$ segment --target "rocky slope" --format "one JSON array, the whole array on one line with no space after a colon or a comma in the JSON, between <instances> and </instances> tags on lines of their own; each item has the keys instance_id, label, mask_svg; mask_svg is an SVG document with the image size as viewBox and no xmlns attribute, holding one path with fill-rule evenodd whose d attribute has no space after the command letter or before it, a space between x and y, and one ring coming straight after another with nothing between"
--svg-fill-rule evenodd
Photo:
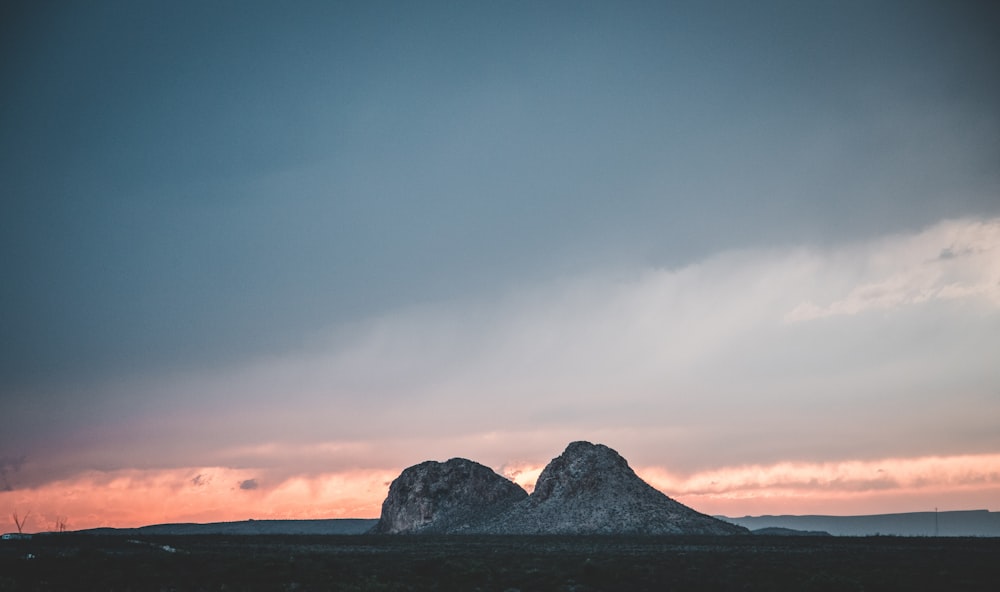
<instances>
[{"instance_id":1,"label":"rocky slope","mask_svg":"<svg viewBox=\"0 0 1000 592\"><path fill-rule=\"evenodd\" d=\"M607 446L585 442L572 442L560 456L552 460L542 472L530 497L485 526L484 531L501 534L703 534L718 535L747 533L746 529L697 512L670 498L640 479L618 453Z\"/></svg>"},{"instance_id":2,"label":"rocky slope","mask_svg":"<svg viewBox=\"0 0 1000 592\"><path fill-rule=\"evenodd\" d=\"M550 462L540 475L533 493L529 496L519 487L482 465L463 459L452 459L446 463L426 462L407 469L392 484L375 532L390 533L569 534L746 534L747 529L697 512L673 500L641 480L618 453L605 445L573 441L561 455Z\"/></svg>"},{"instance_id":3,"label":"rocky slope","mask_svg":"<svg viewBox=\"0 0 1000 592\"><path fill-rule=\"evenodd\" d=\"M444 463L429 461L407 468L391 483L388 495L382 506L381 517L372 532L390 534L439 533L452 533L468 531L527 498L527 493L517 485L485 466L466 459L454 458Z\"/></svg>"}]
</instances>

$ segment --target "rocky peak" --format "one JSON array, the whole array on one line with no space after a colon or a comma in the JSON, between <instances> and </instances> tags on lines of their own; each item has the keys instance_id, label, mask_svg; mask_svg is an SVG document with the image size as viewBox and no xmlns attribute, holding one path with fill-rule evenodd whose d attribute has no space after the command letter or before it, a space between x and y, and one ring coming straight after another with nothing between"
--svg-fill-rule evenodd
<instances>
[{"instance_id":1,"label":"rocky peak","mask_svg":"<svg viewBox=\"0 0 1000 592\"><path fill-rule=\"evenodd\" d=\"M607 487L615 487L621 484L622 478L637 478L625 459L612 449L602 444L593 444L582 440L569 444L564 452L549 463L540 474L531 497L537 503L556 497L570 496Z\"/></svg>"},{"instance_id":2,"label":"rocky peak","mask_svg":"<svg viewBox=\"0 0 1000 592\"><path fill-rule=\"evenodd\" d=\"M728 534L747 533L745 529L700 513L677 502L651 486L636 475L623 457L607 446L585 442L573 442L542 471L531 496L497 519L489 532L509 534Z\"/></svg>"},{"instance_id":3,"label":"rocky peak","mask_svg":"<svg viewBox=\"0 0 1000 592\"><path fill-rule=\"evenodd\" d=\"M517 485L485 466L467 459L454 458L444 462L428 461L405 469L390 485L388 496L383 504L380 519L372 532L381 533L428 533L461 532L527 498L527 493Z\"/></svg>"}]
</instances>

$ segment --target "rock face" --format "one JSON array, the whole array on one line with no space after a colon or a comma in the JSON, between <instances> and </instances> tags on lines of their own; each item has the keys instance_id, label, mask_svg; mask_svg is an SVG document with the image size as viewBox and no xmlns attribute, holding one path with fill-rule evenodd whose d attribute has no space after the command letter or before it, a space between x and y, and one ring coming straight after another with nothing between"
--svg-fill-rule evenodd
<instances>
[{"instance_id":1,"label":"rock face","mask_svg":"<svg viewBox=\"0 0 1000 592\"><path fill-rule=\"evenodd\" d=\"M388 495L382 506L381 517L372 532L389 534L450 533L470 532L482 522L487 521L527 498L527 494L522 488L483 465L466 459L454 458L444 463L429 461L407 468L391 483Z\"/></svg>"},{"instance_id":2,"label":"rock face","mask_svg":"<svg viewBox=\"0 0 1000 592\"><path fill-rule=\"evenodd\" d=\"M502 534L746 534L746 529L697 512L670 498L640 479L618 453L607 446L585 442L572 442L560 456L552 460L541 473L531 496L486 526L485 532Z\"/></svg>"},{"instance_id":3,"label":"rock face","mask_svg":"<svg viewBox=\"0 0 1000 592\"><path fill-rule=\"evenodd\" d=\"M747 534L747 529L697 512L671 499L639 478L619 454L607 446L585 442L573 442L541 472L531 496L515 484L482 465L465 459L452 459L446 463L426 462L407 469L392 483L379 522L373 531L379 533L549 534L697 534L714 535Z\"/></svg>"}]
</instances>

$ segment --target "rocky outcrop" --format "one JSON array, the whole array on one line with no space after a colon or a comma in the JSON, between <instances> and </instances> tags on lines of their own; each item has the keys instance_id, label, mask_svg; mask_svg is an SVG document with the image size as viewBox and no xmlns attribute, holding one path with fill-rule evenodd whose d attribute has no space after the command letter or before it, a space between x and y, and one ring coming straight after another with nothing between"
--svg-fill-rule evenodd
<instances>
[{"instance_id":1,"label":"rocky outcrop","mask_svg":"<svg viewBox=\"0 0 1000 592\"><path fill-rule=\"evenodd\" d=\"M715 535L748 533L746 529L700 513L670 498L640 479L618 453L607 446L585 442L572 442L560 456L552 460L541 473L531 496L487 525L486 532L501 534L704 534Z\"/></svg>"},{"instance_id":2,"label":"rocky outcrop","mask_svg":"<svg viewBox=\"0 0 1000 592\"><path fill-rule=\"evenodd\" d=\"M515 484L482 465L465 459L452 459L446 463L426 462L407 469L392 483L378 524L373 532L384 533L547 534L695 534L714 535L747 534L747 529L700 513L668 497L639 478L619 454L607 446L585 442L573 442L542 471L530 496Z\"/></svg>"},{"instance_id":3,"label":"rocky outcrop","mask_svg":"<svg viewBox=\"0 0 1000 592\"><path fill-rule=\"evenodd\" d=\"M439 533L456 533L482 530L481 524L526 499L528 494L519 486L485 466L466 459L454 458L444 463L429 461L407 468L391 483L388 495L382 506L381 517L372 532L390 534Z\"/></svg>"}]
</instances>

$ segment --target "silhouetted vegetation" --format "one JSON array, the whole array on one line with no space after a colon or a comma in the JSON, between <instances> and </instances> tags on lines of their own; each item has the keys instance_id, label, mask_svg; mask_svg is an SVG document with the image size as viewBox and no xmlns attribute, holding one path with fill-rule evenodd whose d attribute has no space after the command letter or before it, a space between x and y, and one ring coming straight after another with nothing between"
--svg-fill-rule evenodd
<instances>
[{"instance_id":1,"label":"silhouetted vegetation","mask_svg":"<svg viewBox=\"0 0 1000 592\"><path fill-rule=\"evenodd\" d=\"M0 591L69 590L139 591L374 590L550 591L683 590L993 590L1000 579L1000 539L870 537L866 538L752 536L596 537L452 536L157 536L137 538L62 533L0 543Z\"/></svg>"}]
</instances>

